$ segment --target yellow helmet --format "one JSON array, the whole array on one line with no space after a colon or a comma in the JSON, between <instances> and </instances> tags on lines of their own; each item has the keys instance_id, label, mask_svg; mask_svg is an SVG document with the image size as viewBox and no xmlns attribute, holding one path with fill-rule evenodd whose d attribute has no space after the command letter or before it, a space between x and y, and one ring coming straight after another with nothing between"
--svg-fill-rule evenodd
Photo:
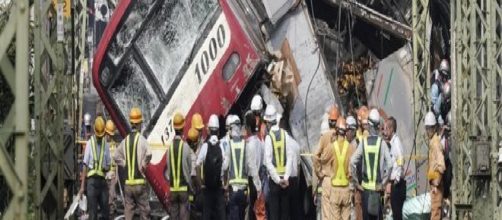
<instances>
[{"instance_id":1,"label":"yellow helmet","mask_svg":"<svg viewBox=\"0 0 502 220\"><path fill-rule=\"evenodd\" d=\"M100 116L98 116L95 120L94 128L95 134L98 137L103 137L105 134L105 123L104 119Z\"/></svg>"},{"instance_id":2,"label":"yellow helmet","mask_svg":"<svg viewBox=\"0 0 502 220\"><path fill-rule=\"evenodd\" d=\"M204 125L202 117L199 113L195 113L192 117L192 119L191 124L193 128L200 130L204 128Z\"/></svg>"},{"instance_id":3,"label":"yellow helmet","mask_svg":"<svg viewBox=\"0 0 502 220\"><path fill-rule=\"evenodd\" d=\"M192 128L189 129L187 137L188 141L195 142L199 141L198 140L199 134L198 130L192 127Z\"/></svg>"},{"instance_id":4,"label":"yellow helmet","mask_svg":"<svg viewBox=\"0 0 502 220\"><path fill-rule=\"evenodd\" d=\"M115 135L116 128L115 125L112 120L107 120L105 130L106 133L111 136Z\"/></svg>"},{"instance_id":5,"label":"yellow helmet","mask_svg":"<svg viewBox=\"0 0 502 220\"><path fill-rule=\"evenodd\" d=\"M175 114L173 118L173 126L175 130L179 130L183 129L185 123L184 123L185 121L184 116L180 113L175 113Z\"/></svg>"},{"instance_id":6,"label":"yellow helmet","mask_svg":"<svg viewBox=\"0 0 502 220\"><path fill-rule=\"evenodd\" d=\"M142 119L142 114L141 110L137 107L133 107L130 111L129 118L130 116L130 122L134 124L137 124L142 122L143 118Z\"/></svg>"}]
</instances>

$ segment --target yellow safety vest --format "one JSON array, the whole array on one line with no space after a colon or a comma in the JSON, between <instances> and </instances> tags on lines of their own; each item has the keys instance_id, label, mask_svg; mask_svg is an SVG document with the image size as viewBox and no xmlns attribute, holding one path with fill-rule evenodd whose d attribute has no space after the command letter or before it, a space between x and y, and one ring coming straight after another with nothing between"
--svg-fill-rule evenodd
<instances>
[{"instance_id":1,"label":"yellow safety vest","mask_svg":"<svg viewBox=\"0 0 502 220\"><path fill-rule=\"evenodd\" d=\"M366 136L363 140L364 157L366 169L365 168L366 172L367 180L363 179L362 183L362 187L365 189L370 190L376 190L377 182L377 177L379 162L379 157L381 141L381 139L379 136L378 138L375 145L368 145L368 139ZM370 155L373 155L373 164L370 163Z\"/></svg>"},{"instance_id":2,"label":"yellow safety vest","mask_svg":"<svg viewBox=\"0 0 502 220\"><path fill-rule=\"evenodd\" d=\"M276 140L275 134L271 130L269 133L269 137L270 135L272 141L274 153L275 162L275 166L277 174L281 176L285 174L285 164L286 164L284 159L285 157L285 135L284 130L280 129L280 140Z\"/></svg>"},{"instance_id":3,"label":"yellow safety vest","mask_svg":"<svg viewBox=\"0 0 502 220\"><path fill-rule=\"evenodd\" d=\"M244 141L236 142L229 140L232 161L233 173L233 178L229 180L229 183L233 185L233 184L242 185L248 185L248 180L242 177L243 169L243 164L245 151L245 146ZM237 161L236 154L236 150L240 150L239 161Z\"/></svg>"},{"instance_id":4,"label":"yellow safety vest","mask_svg":"<svg viewBox=\"0 0 502 220\"><path fill-rule=\"evenodd\" d=\"M169 156L170 164L170 171L172 175L173 179L173 185L172 185L170 190L173 192L184 192L188 191L188 190L187 186L184 186L180 185L181 174L182 170L181 169L181 165L183 150L183 142L184 141L180 140L178 146L178 154L176 163L175 167L174 142L171 147Z\"/></svg>"},{"instance_id":5,"label":"yellow safety vest","mask_svg":"<svg viewBox=\"0 0 502 220\"><path fill-rule=\"evenodd\" d=\"M135 176L136 158L137 150L136 150L140 134L139 133L135 133L134 140L132 147L132 151L130 151L130 144L129 142L130 136L129 134L126 138L125 146L126 148L126 154L128 173L128 177L125 182L126 182L126 185L142 185L146 183L144 178L140 178L136 179Z\"/></svg>"},{"instance_id":6,"label":"yellow safety vest","mask_svg":"<svg viewBox=\"0 0 502 220\"><path fill-rule=\"evenodd\" d=\"M96 147L96 141L97 141L95 136L92 136L91 139L91 148L93 156L93 168L87 173L87 177L90 177L96 175L102 177L104 177L105 176L103 171L102 169L105 145L105 142L103 137L100 146L101 148L100 153L98 158ZM96 160L99 158L99 159L97 162Z\"/></svg>"},{"instance_id":7,"label":"yellow safety vest","mask_svg":"<svg viewBox=\"0 0 502 220\"><path fill-rule=\"evenodd\" d=\"M334 151L337 159L337 164L336 175L332 177L332 186L340 187L344 187L349 185L349 181L347 178L345 166L346 158L349 146L349 145L348 141L344 140L342 146L342 150L340 150L340 147L337 140L333 144Z\"/></svg>"}]
</instances>

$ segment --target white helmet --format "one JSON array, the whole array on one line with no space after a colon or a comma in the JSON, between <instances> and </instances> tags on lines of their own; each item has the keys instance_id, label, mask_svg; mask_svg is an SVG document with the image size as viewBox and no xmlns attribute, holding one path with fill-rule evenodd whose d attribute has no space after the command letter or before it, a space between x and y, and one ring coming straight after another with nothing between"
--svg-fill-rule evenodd
<instances>
[{"instance_id":1,"label":"white helmet","mask_svg":"<svg viewBox=\"0 0 502 220\"><path fill-rule=\"evenodd\" d=\"M84 125L87 126L91 126L91 115L89 113L85 113L84 116Z\"/></svg>"},{"instance_id":2,"label":"white helmet","mask_svg":"<svg viewBox=\"0 0 502 220\"><path fill-rule=\"evenodd\" d=\"M436 118L433 112L431 111L429 111L425 116L425 120L424 122L425 126L433 126L437 124Z\"/></svg>"},{"instance_id":3,"label":"white helmet","mask_svg":"<svg viewBox=\"0 0 502 220\"><path fill-rule=\"evenodd\" d=\"M228 114L230 115L227 115L225 122L225 124L227 127L231 125L233 123L233 119L234 119L232 114Z\"/></svg>"},{"instance_id":4,"label":"white helmet","mask_svg":"<svg viewBox=\"0 0 502 220\"><path fill-rule=\"evenodd\" d=\"M450 72L450 67L449 62L445 59L443 59L440 63L439 70L442 71Z\"/></svg>"},{"instance_id":5,"label":"white helmet","mask_svg":"<svg viewBox=\"0 0 502 220\"><path fill-rule=\"evenodd\" d=\"M354 129L357 128L357 124L356 119L352 116L348 116L346 120L347 127L350 129Z\"/></svg>"},{"instance_id":6,"label":"white helmet","mask_svg":"<svg viewBox=\"0 0 502 220\"><path fill-rule=\"evenodd\" d=\"M238 115L233 115L233 119L231 124L241 124L241 121Z\"/></svg>"},{"instance_id":7,"label":"white helmet","mask_svg":"<svg viewBox=\"0 0 502 220\"><path fill-rule=\"evenodd\" d=\"M373 123L371 124L376 125L380 123L380 114L376 108L375 108L371 109L371 110L369 114L369 119L370 123Z\"/></svg>"},{"instance_id":8,"label":"white helmet","mask_svg":"<svg viewBox=\"0 0 502 220\"><path fill-rule=\"evenodd\" d=\"M219 129L219 120L217 115L213 114L212 114L209 119L208 124L208 128L214 128Z\"/></svg>"},{"instance_id":9,"label":"white helmet","mask_svg":"<svg viewBox=\"0 0 502 220\"><path fill-rule=\"evenodd\" d=\"M267 105L267 107L265 111L264 120L267 121L271 122L272 121L276 121L277 119L277 112L275 107L271 104L269 105Z\"/></svg>"},{"instance_id":10,"label":"white helmet","mask_svg":"<svg viewBox=\"0 0 502 220\"><path fill-rule=\"evenodd\" d=\"M257 94L258 95L256 95L252 98L251 105L250 107L252 111L261 111L263 107L263 103L262 98L261 96Z\"/></svg>"}]
</instances>

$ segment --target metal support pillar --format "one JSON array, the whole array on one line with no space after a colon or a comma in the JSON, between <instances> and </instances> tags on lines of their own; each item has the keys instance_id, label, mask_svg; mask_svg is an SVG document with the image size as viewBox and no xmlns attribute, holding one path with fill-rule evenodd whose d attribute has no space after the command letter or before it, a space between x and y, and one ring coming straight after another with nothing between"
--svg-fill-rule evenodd
<instances>
[{"instance_id":1,"label":"metal support pillar","mask_svg":"<svg viewBox=\"0 0 502 220\"><path fill-rule=\"evenodd\" d=\"M29 75L28 71L29 61L28 24L29 26L29 2L26 0L17 0L11 9L9 20L0 34L0 73L5 79L7 85L16 99L10 109L5 121L0 122L0 172L4 177L12 193L12 197L6 210L0 214L0 218L5 219L27 219L28 183L28 153L29 149L28 140L28 127L29 123L28 100L28 89ZM7 54L7 48L15 39L15 59L13 65ZM15 155L11 155L7 150L8 140L12 135L14 138Z\"/></svg>"}]
</instances>

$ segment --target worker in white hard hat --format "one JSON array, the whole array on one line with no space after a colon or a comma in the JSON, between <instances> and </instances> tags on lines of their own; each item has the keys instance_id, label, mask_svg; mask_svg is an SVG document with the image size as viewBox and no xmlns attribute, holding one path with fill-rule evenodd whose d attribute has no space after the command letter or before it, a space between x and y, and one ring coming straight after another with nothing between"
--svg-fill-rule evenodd
<instances>
[{"instance_id":1,"label":"worker in white hard hat","mask_svg":"<svg viewBox=\"0 0 502 220\"><path fill-rule=\"evenodd\" d=\"M273 220L286 219L291 219L290 200L292 198L290 190L290 177L298 175L298 144L285 130L279 127L278 114L274 106L272 105L268 105L265 111L264 119L266 122L269 132L265 139L265 154L264 163L270 176L269 181L270 193L268 197L268 204L269 215L267 219Z\"/></svg>"},{"instance_id":2,"label":"worker in white hard hat","mask_svg":"<svg viewBox=\"0 0 502 220\"><path fill-rule=\"evenodd\" d=\"M358 129L357 119L353 116L348 116L346 120L347 128L346 134L346 138L350 145L354 147L354 149L357 149L358 145L357 139L356 137L356 133ZM353 213L354 211L355 220L361 220L363 219L362 208L362 191L360 191L357 187L353 187L352 190L353 190L354 202L354 206ZM357 173L359 181L361 179L362 179L361 162L357 168ZM356 186L360 184L360 183L351 182L353 186Z\"/></svg>"},{"instance_id":3,"label":"worker in white hard hat","mask_svg":"<svg viewBox=\"0 0 502 220\"><path fill-rule=\"evenodd\" d=\"M430 185L431 203L431 220L437 220L441 219L443 192L443 185L442 178L446 168L445 165L444 153L443 153L437 120L433 112L429 112L425 115L425 119L424 123L428 139L429 139L429 162L427 176Z\"/></svg>"},{"instance_id":4,"label":"worker in white hard hat","mask_svg":"<svg viewBox=\"0 0 502 220\"><path fill-rule=\"evenodd\" d=\"M368 121L369 123L369 135L362 140L351 159L351 172L355 183L359 183L357 172L357 164L362 160L362 181L360 186L358 185L359 190L363 190L363 219L382 219L383 212L381 203L382 199L382 195L385 186L388 181L392 163L388 146L379 133L380 114L376 108L370 110Z\"/></svg>"},{"instance_id":5,"label":"worker in white hard hat","mask_svg":"<svg viewBox=\"0 0 502 220\"><path fill-rule=\"evenodd\" d=\"M258 136L262 142L263 141L267 132L266 129L266 125L262 118L263 106L263 101L261 96L257 94L253 97L250 108L250 110L255 116L257 123L256 129L258 133Z\"/></svg>"},{"instance_id":6,"label":"worker in white hard hat","mask_svg":"<svg viewBox=\"0 0 502 220\"><path fill-rule=\"evenodd\" d=\"M88 140L92 135L91 117L92 116L88 113L86 113L85 112L83 121L84 127L82 131L82 136L81 136L84 140Z\"/></svg>"},{"instance_id":7,"label":"worker in white hard hat","mask_svg":"<svg viewBox=\"0 0 502 220\"><path fill-rule=\"evenodd\" d=\"M226 183L226 174L228 167L228 163L225 155L225 151L220 143L218 136L219 132L219 120L217 115L214 114L210 116L207 126L208 128L208 137L206 141L202 146L195 165L202 170L202 188L204 196L203 207L203 220L222 219L226 219L225 198L225 188L224 183Z\"/></svg>"}]
</instances>

